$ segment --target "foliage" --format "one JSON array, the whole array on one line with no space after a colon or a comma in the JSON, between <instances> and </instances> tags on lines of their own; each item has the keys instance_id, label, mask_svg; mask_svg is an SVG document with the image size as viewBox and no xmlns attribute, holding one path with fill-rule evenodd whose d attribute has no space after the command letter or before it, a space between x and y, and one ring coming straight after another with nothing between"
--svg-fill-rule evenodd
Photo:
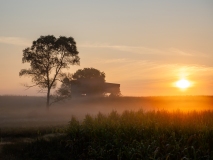
<instances>
[{"instance_id":1,"label":"foliage","mask_svg":"<svg viewBox=\"0 0 213 160\"><path fill-rule=\"evenodd\" d=\"M80 60L78 56L78 52L76 47L76 43L72 37L66 37L60 36L62 37L56 38L51 35L47 35L49 36L41 36L40 38L33 42L32 46L27 48L23 50L23 55L22 62L25 63L30 63L30 69L22 69L19 73L20 76L26 75L32 77L32 81L34 85L26 87L31 87L36 86L40 87L42 92L45 89L47 89L47 102L46 106L49 107L50 103L50 90L56 86L56 81L61 80L63 79L65 75L62 71L62 69L67 68L69 68L69 65L79 64Z\"/></svg>"},{"instance_id":2,"label":"foliage","mask_svg":"<svg viewBox=\"0 0 213 160\"><path fill-rule=\"evenodd\" d=\"M213 155L213 112L209 111L185 113L178 111L171 113L164 111L153 111L145 113L141 109L138 112L126 111L120 116L115 110L107 116L100 113L94 118L89 115L86 116L84 122L80 123L73 118L70 123L69 131L70 140L69 144L71 147L73 155L77 155L72 159L85 159L83 158L92 159L173 159L171 160L180 159L211 159Z\"/></svg>"},{"instance_id":3,"label":"foliage","mask_svg":"<svg viewBox=\"0 0 213 160\"><path fill-rule=\"evenodd\" d=\"M121 115L114 111L107 115L100 113L95 116L86 115L84 120L80 122L73 116L66 131L67 135L66 137L57 138L46 141L42 139L39 139L32 143L23 144L20 146L7 147L3 148L3 152L7 155L12 155L18 159L98 159L159 159L175 160L184 159L195 159L204 160L213 158L213 111L194 111L184 113L180 111L170 112L164 110L158 111L152 111L144 112L143 110L135 111L130 111L126 110Z\"/></svg>"},{"instance_id":4,"label":"foliage","mask_svg":"<svg viewBox=\"0 0 213 160\"><path fill-rule=\"evenodd\" d=\"M101 83L105 82L105 73L98 70L94 68L83 68L85 69L80 69L76 71L73 75L73 79L81 81L82 80L94 80L99 82L103 82Z\"/></svg>"},{"instance_id":5,"label":"foliage","mask_svg":"<svg viewBox=\"0 0 213 160\"><path fill-rule=\"evenodd\" d=\"M57 89L54 95L54 97L55 101L60 101L64 99L71 98L71 83L70 83L72 75L68 73L64 78L63 77L62 83L59 89Z\"/></svg>"},{"instance_id":6,"label":"foliage","mask_svg":"<svg viewBox=\"0 0 213 160\"><path fill-rule=\"evenodd\" d=\"M73 75L70 75L64 78L60 89L57 91L58 95L64 96L69 95L78 95L78 96L82 94L82 93L88 95L86 96L97 95L103 95L105 90L104 86L105 80L105 73L98 70L94 68L83 68L85 69L80 69L76 71ZM75 88L76 85L79 88Z\"/></svg>"},{"instance_id":7,"label":"foliage","mask_svg":"<svg viewBox=\"0 0 213 160\"><path fill-rule=\"evenodd\" d=\"M87 95L99 95L104 93L104 86L103 88L105 81L105 73L98 70L94 68L83 68L85 69L80 69L78 70L74 73L72 78L78 82L82 83L81 84L81 88L82 92L86 94Z\"/></svg>"}]
</instances>

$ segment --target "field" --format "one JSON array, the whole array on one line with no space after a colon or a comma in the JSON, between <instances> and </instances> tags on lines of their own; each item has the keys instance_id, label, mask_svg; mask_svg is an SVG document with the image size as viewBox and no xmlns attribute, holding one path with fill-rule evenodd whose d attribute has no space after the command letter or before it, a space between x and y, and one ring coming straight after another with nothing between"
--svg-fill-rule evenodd
<instances>
[{"instance_id":1,"label":"field","mask_svg":"<svg viewBox=\"0 0 213 160\"><path fill-rule=\"evenodd\" d=\"M83 98L69 100L52 106L48 112L43 106L45 99L41 97L0 96L0 135L1 139L0 148L0 159L98 159L194 159L213 159L213 112L212 107L213 97L209 96L166 97L139 97L101 98L93 98L89 99Z\"/></svg>"}]
</instances>

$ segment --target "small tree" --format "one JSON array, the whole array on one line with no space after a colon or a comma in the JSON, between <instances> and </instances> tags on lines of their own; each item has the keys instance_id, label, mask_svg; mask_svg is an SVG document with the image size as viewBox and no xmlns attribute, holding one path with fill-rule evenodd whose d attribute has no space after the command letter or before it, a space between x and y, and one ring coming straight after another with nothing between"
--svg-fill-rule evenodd
<instances>
[{"instance_id":1,"label":"small tree","mask_svg":"<svg viewBox=\"0 0 213 160\"><path fill-rule=\"evenodd\" d=\"M50 90L56 87L56 82L59 81L63 80L65 75L62 71L62 69L69 68L70 65L80 64L80 58L78 57L78 53L76 45L76 43L72 37L67 37L61 36L58 38L53 37L55 36L50 35L46 36L41 36L40 38L33 42L32 46L23 50L23 55L22 62L25 63L30 63L30 68L28 69L22 69L19 73L20 76L24 76L23 75L32 77L32 79L33 85L29 86L27 85L25 86L29 88L32 87L37 86L43 90L41 91L46 90L47 94L46 106L48 110L51 103L50 102Z\"/></svg>"}]
</instances>

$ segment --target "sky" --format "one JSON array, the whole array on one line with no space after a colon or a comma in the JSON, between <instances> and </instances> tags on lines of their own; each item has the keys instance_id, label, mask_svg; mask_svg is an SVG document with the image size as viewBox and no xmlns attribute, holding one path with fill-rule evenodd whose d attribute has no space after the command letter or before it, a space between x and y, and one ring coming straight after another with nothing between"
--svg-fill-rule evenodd
<instances>
[{"instance_id":1,"label":"sky","mask_svg":"<svg viewBox=\"0 0 213 160\"><path fill-rule=\"evenodd\" d=\"M80 66L72 66L66 72L73 73L77 70L87 67L92 67L106 73L106 82L118 83L121 84L121 93L125 96L161 96L184 95L213 95L213 89L213 0L177 0L110 0L106 1L100 0L38 0L34 1L24 0L0 0L0 77L0 95L35 95L39 96L38 88L24 89L23 83L31 84L31 79L26 77L19 77L19 71L25 68L29 68L29 64L22 64L22 55L24 49L31 46L33 41L38 39L40 36L53 35L56 37L62 36L73 37L76 41L80 59ZM190 89L183 90L176 88L174 83L182 78L188 79L191 83Z\"/></svg>"}]
</instances>

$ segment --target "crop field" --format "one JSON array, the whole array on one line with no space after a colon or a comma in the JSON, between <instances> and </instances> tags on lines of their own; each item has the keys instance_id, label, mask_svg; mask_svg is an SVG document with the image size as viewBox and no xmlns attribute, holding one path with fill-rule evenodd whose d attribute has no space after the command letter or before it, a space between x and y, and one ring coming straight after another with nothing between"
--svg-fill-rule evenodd
<instances>
[{"instance_id":1,"label":"crop field","mask_svg":"<svg viewBox=\"0 0 213 160\"><path fill-rule=\"evenodd\" d=\"M145 98L129 97L122 97L111 99L107 98L97 99L82 99L68 101L54 106L48 112L39 104L43 100L41 97L36 100L36 105L31 103L32 99L28 101L23 100L18 103L12 103L22 105L15 109L13 105L2 101L0 117L1 119L0 134L1 138L0 147L0 159L24 160L31 159L101 159L116 159L121 160L132 159L181 160L189 160L193 159L202 160L209 160L213 159L213 122L212 97L149 97ZM16 97L5 97L8 98L18 98ZM5 105L10 107L2 107Z\"/></svg>"}]
</instances>

